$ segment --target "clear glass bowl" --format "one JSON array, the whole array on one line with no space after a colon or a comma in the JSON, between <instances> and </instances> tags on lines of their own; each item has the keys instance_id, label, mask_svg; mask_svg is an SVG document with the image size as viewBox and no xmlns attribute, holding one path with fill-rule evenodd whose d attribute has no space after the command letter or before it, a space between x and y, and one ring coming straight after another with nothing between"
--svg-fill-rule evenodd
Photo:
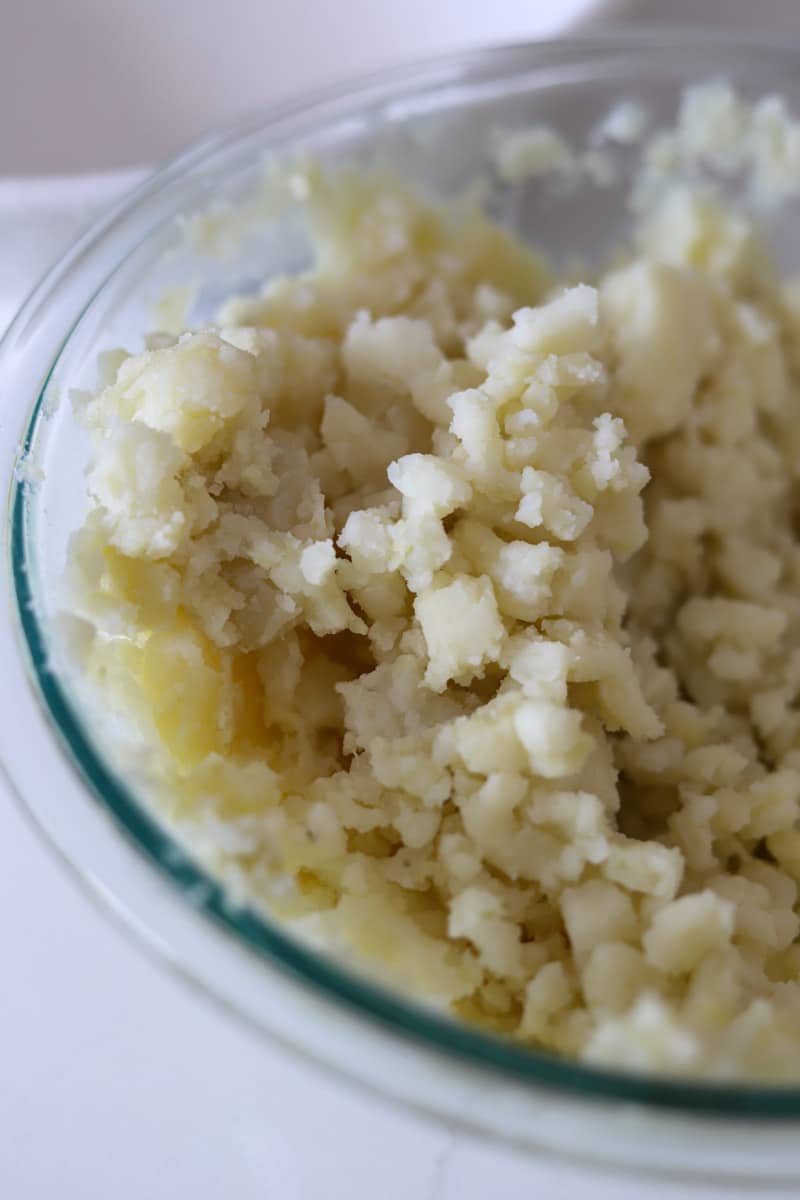
<instances>
[{"instance_id":1,"label":"clear glass bowl","mask_svg":"<svg viewBox=\"0 0 800 1200\"><path fill-rule=\"evenodd\" d=\"M224 211L250 212L264 165L310 154L328 164L383 161L444 196L489 173L489 145L496 132L545 121L582 145L601 114L620 99L640 98L662 119L669 119L686 84L724 75L752 97L776 90L800 111L800 47L691 31L609 37L487 50L397 70L244 122L237 129L205 141L156 173L83 236L33 293L0 347L0 453L9 485L7 580L0 637L7 719L0 730L0 753L15 790L59 854L94 895L169 967L258 1031L393 1098L488 1134L522 1144L632 1167L764 1179L796 1176L800 1171L800 1089L698 1083L596 1070L532 1051L451 1021L309 949L263 915L231 906L213 878L196 865L135 793L114 722L91 695L67 654L59 608L69 533L80 523L84 502L85 439L74 423L67 393L96 384L98 353L118 345L135 350L153 321L151 305L166 286L197 284L191 320L209 317L225 294L254 290L268 273L302 267L310 253L292 213L254 220L241 238L230 238ZM629 161L624 156L618 185L565 190L546 181L511 188L494 179L487 196L493 213L561 259L598 259L626 235ZM773 214L769 231L787 268L798 266L797 203ZM187 233L192 217L213 211L216 242L228 241L226 256L209 257Z\"/></svg>"}]
</instances>

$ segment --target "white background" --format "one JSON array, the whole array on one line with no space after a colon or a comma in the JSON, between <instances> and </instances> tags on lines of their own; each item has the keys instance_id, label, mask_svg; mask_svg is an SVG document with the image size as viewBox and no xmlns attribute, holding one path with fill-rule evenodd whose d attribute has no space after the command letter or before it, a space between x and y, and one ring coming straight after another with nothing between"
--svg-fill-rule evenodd
<instances>
[{"instance_id":1,"label":"white background","mask_svg":"<svg viewBox=\"0 0 800 1200\"><path fill-rule=\"evenodd\" d=\"M0 1199L5 1200L340 1200L516 1200L536 1196L628 1200L753 1195L750 1189L695 1189L626 1178L605 1185L572 1167L517 1156L395 1111L283 1056L244 1032L139 955L88 904L56 867L0 787ZM150 162L246 108L388 62L472 44L547 34L598 7L582 0L132 0L0 0L0 324L74 225L129 177L13 182L2 177L94 171ZM743 21L800 26L796 6L790 1L741 11ZM634 5L650 17L677 12L730 16L739 4ZM13 721L13 699L0 690L0 720Z\"/></svg>"},{"instance_id":2,"label":"white background","mask_svg":"<svg viewBox=\"0 0 800 1200\"><path fill-rule=\"evenodd\" d=\"M102 0L4 0L0 8L0 87L7 102L0 105L0 171L6 174L84 170L153 161L247 109L353 74L424 55L489 42L547 35L568 23L571 17L591 7L590 0L358 0Z\"/></svg>"}]
</instances>

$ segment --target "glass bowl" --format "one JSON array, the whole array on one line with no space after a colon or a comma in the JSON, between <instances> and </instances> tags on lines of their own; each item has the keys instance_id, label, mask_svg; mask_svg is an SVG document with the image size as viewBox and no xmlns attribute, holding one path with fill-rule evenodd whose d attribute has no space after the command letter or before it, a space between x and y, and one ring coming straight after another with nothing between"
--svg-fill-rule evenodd
<instances>
[{"instance_id":1,"label":"glass bowl","mask_svg":"<svg viewBox=\"0 0 800 1200\"><path fill-rule=\"evenodd\" d=\"M482 178L491 212L563 261L600 259L625 237L631 161L622 151L618 183L566 189L555 180L507 186L490 171L490 146L497 133L544 121L581 146L600 117L620 99L641 99L661 122L671 116L686 84L724 75L750 97L777 90L800 111L800 46L695 32L637 33L486 50L403 68L246 120L234 130L206 140L155 173L85 234L31 295L0 347L0 453L9 487L7 577L0 637L6 719L0 729L0 753L14 790L54 847L92 894L170 968L256 1030L395 1099L489 1135L537 1148L638 1168L763 1179L797 1176L800 1171L800 1090L666 1079L595 1069L532 1051L457 1023L381 986L303 944L265 915L233 905L138 795L115 721L91 695L68 651L60 605L69 534L80 522L84 504L85 437L73 420L68 392L96 385L98 353L120 345L135 351L154 322L152 305L165 288L193 285L191 320L209 318L224 295L253 291L269 273L299 269L310 252L292 211L266 216L256 200L264 166L309 154L327 164L386 162L427 189L447 196ZM792 235L800 214L796 201L771 214L768 232L787 268L799 266L800 246Z\"/></svg>"}]
</instances>

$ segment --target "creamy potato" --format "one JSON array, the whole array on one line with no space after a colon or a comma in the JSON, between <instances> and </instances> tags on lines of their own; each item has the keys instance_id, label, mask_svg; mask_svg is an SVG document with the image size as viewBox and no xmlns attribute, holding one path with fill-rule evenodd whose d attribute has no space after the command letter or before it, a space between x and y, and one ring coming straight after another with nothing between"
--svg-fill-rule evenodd
<instances>
[{"instance_id":1,"label":"creamy potato","mask_svg":"<svg viewBox=\"0 0 800 1200\"><path fill-rule=\"evenodd\" d=\"M800 553L796 532L800 439L800 303L769 264L751 222L702 191L665 185L615 268L575 287L551 278L535 253L468 206L433 207L395 180L306 170L301 181L319 260L304 276L269 280L258 297L230 300L215 327L157 339L145 353L125 358L109 384L80 407L94 441L89 517L72 542L78 613L93 626L89 666L104 693L161 749L161 803L186 838L238 895L281 914L299 930L468 1020L561 1053L623 1066L713 1074L800 1077L800 956L796 891L800 870ZM647 150L650 183L671 156L736 155L746 140L753 169L783 183L792 137L774 138L774 104L746 110L726 88L690 95L677 129ZM517 178L561 145L539 132L506 152L504 170ZM604 129L631 143L644 125L632 108ZM784 159L770 170L759 127Z\"/></svg>"}]
</instances>

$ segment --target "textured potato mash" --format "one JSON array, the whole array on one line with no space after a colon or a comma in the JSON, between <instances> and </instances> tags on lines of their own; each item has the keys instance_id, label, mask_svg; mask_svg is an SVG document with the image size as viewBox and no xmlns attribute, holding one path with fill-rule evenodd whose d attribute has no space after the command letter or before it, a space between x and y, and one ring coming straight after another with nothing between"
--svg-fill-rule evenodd
<instances>
[{"instance_id":1,"label":"textured potato mash","mask_svg":"<svg viewBox=\"0 0 800 1200\"><path fill-rule=\"evenodd\" d=\"M666 184L667 165L711 156L719 169L752 168L756 185L785 186L800 150L797 131L776 101L747 108L723 85L691 92L676 127L647 148L647 209L614 267L575 287L553 279L537 255L465 202L441 208L382 175L298 171L318 259L307 274L268 280L259 296L230 300L215 326L152 339L149 350L123 359L108 385L79 404L95 450L88 476L90 515L72 543L76 611L93 626L88 664L104 695L161 749L160 805L238 897L266 905L342 956L370 962L383 977L482 1026L567 1055L634 1068L733 1076L800 1077L800 545L797 534L800 463L800 295L771 265L752 220L700 187ZM505 173L538 172L555 145L540 133L505 150ZM625 144L640 138L645 119L630 105L603 128Z\"/></svg>"}]
</instances>

